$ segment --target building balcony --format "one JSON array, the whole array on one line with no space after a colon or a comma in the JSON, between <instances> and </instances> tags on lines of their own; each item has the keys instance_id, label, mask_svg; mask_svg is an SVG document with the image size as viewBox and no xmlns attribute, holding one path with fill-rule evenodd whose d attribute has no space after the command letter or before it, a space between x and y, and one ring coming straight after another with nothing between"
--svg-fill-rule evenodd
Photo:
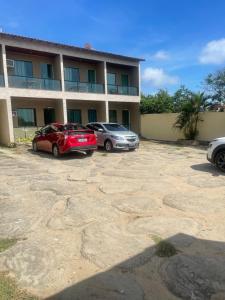
<instances>
[{"instance_id":1,"label":"building balcony","mask_svg":"<svg viewBox=\"0 0 225 300\"><path fill-rule=\"evenodd\" d=\"M32 77L14 76L9 76L8 78L9 82L9 86L12 87L26 89L37 89L44 90L61 91L61 84L60 80L46 79Z\"/></svg>"},{"instance_id":2,"label":"building balcony","mask_svg":"<svg viewBox=\"0 0 225 300\"><path fill-rule=\"evenodd\" d=\"M138 88L136 87L126 86L112 85L108 84L108 93L111 94L123 95L136 96L138 95Z\"/></svg>"},{"instance_id":3,"label":"building balcony","mask_svg":"<svg viewBox=\"0 0 225 300\"><path fill-rule=\"evenodd\" d=\"M96 93L103 94L104 92L104 84L89 83L85 82L81 82L65 81L65 91L72 92L90 93Z\"/></svg>"},{"instance_id":4,"label":"building balcony","mask_svg":"<svg viewBox=\"0 0 225 300\"><path fill-rule=\"evenodd\" d=\"M4 87L5 85L4 81L4 77L1 73L0 76L0 87Z\"/></svg>"}]
</instances>

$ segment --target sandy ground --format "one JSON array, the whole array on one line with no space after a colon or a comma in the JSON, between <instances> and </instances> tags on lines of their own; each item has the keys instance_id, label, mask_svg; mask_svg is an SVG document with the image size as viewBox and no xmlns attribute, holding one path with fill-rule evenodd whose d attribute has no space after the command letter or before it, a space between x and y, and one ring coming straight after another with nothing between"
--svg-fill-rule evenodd
<instances>
[{"instance_id":1,"label":"sandy ground","mask_svg":"<svg viewBox=\"0 0 225 300\"><path fill-rule=\"evenodd\" d=\"M19 238L17 244L0 255L0 271L9 271L21 287L44 299L115 299L146 299L170 299L225 299L225 177L206 161L206 152L204 148L186 147L143 141L138 151L107 154L103 151L97 152L91 157L76 155L55 159L50 155L42 153L34 154L28 146L20 146L16 149L0 148L0 237ZM155 236L165 239L174 245L179 252L174 256L159 258L155 252Z\"/></svg>"}]
</instances>

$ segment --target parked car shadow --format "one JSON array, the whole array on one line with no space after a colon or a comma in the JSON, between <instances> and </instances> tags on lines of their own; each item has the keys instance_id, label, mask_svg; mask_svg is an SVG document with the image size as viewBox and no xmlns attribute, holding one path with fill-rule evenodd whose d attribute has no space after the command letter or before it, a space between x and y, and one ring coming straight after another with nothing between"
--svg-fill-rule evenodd
<instances>
[{"instance_id":1,"label":"parked car shadow","mask_svg":"<svg viewBox=\"0 0 225 300\"><path fill-rule=\"evenodd\" d=\"M192 165L191 168L195 170L204 172L209 173L210 173L214 176L225 176L225 173L222 172L216 168L213 164L209 163L204 163L200 164Z\"/></svg>"},{"instance_id":2,"label":"parked car shadow","mask_svg":"<svg viewBox=\"0 0 225 300\"><path fill-rule=\"evenodd\" d=\"M168 239L167 239L161 254L174 254L170 256L159 257L159 246L150 247L141 253L119 264L108 270L86 279L72 286L66 288L60 292L45 299L48 300L91 300L95 299L104 300L140 300L147 299L151 300L160 299L175 299L173 295L182 299L189 299L208 300L215 296L213 299L225 299L225 273L224 269L225 259L224 255L225 251L225 243L216 241L199 239L185 234L180 233ZM164 250L169 249L169 245L173 245L179 250L174 253ZM116 252L119 249L115 249L115 256Z\"/></svg>"},{"instance_id":3,"label":"parked car shadow","mask_svg":"<svg viewBox=\"0 0 225 300\"><path fill-rule=\"evenodd\" d=\"M39 156L41 157L50 159L55 160L63 160L80 159L84 159L89 157L91 156L78 152L70 153L61 155L59 158L55 158L52 153L45 152L43 151L39 151L35 152L31 149L26 150L31 154L35 156Z\"/></svg>"}]
</instances>

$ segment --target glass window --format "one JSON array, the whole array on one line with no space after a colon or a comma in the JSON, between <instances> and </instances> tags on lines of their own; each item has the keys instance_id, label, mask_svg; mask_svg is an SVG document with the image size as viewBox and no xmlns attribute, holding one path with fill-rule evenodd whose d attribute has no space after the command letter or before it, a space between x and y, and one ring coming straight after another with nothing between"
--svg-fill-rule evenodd
<instances>
[{"instance_id":1,"label":"glass window","mask_svg":"<svg viewBox=\"0 0 225 300\"><path fill-rule=\"evenodd\" d=\"M107 76L107 81L108 85L116 85L116 74L112 73L108 73Z\"/></svg>"},{"instance_id":2,"label":"glass window","mask_svg":"<svg viewBox=\"0 0 225 300\"><path fill-rule=\"evenodd\" d=\"M33 66L32 62L28 61L25 61L15 60L14 65L14 75L18 76L33 77Z\"/></svg>"},{"instance_id":3,"label":"glass window","mask_svg":"<svg viewBox=\"0 0 225 300\"><path fill-rule=\"evenodd\" d=\"M65 81L79 82L80 80L79 69L77 68L64 68L64 77Z\"/></svg>"},{"instance_id":4,"label":"glass window","mask_svg":"<svg viewBox=\"0 0 225 300\"><path fill-rule=\"evenodd\" d=\"M72 123L76 123L80 124L82 123L81 116L81 110L77 109L68 109L67 114L68 118L68 122Z\"/></svg>"},{"instance_id":5,"label":"glass window","mask_svg":"<svg viewBox=\"0 0 225 300\"><path fill-rule=\"evenodd\" d=\"M42 63L41 66L41 78L46 79L53 79L53 68L51 64Z\"/></svg>"},{"instance_id":6,"label":"glass window","mask_svg":"<svg viewBox=\"0 0 225 300\"><path fill-rule=\"evenodd\" d=\"M22 109L17 109L18 122L18 126L21 127L36 126L36 116L35 109L29 108L24 108Z\"/></svg>"},{"instance_id":7,"label":"glass window","mask_svg":"<svg viewBox=\"0 0 225 300\"><path fill-rule=\"evenodd\" d=\"M129 86L129 82L128 75L126 74L122 74L121 77L121 85L127 87Z\"/></svg>"},{"instance_id":8,"label":"glass window","mask_svg":"<svg viewBox=\"0 0 225 300\"><path fill-rule=\"evenodd\" d=\"M94 70L88 70L88 82L91 83L96 83L96 71Z\"/></svg>"},{"instance_id":9,"label":"glass window","mask_svg":"<svg viewBox=\"0 0 225 300\"><path fill-rule=\"evenodd\" d=\"M107 124L103 124L106 129L110 131L127 131L128 129L123 126L119 124L113 124L105 123Z\"/></svg>"},{"instance_id":10,"label":"glass window","mask_svg":"<svg viewBox=\"0 0 225 300\"><path fill-rule=\"evenodd\" d=\"M93 122L97 122L97 113L96 109L89 109L88 112L88 122L91 122L89 123Z\"/></svg>"},{"instance_id":11,"label":"glass window","mask_svg":"<svg viewBox=\"0 0 225 300\"><path fill-rule=\"evenodd\" d=\"M117 121L117 111L115 110L109 110L109 122L116 123Z\"/></svg>"}]
</instances>

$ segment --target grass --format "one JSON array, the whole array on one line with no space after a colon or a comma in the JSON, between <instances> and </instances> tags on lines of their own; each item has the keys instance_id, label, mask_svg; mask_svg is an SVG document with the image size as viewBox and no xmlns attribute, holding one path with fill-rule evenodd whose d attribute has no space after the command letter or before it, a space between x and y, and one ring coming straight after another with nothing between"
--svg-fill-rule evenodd
<instances>
[{"instance_id":1,"label":"grass","mask_svg":"<svg viewBox=\"0 0 225 300\"><path fill-rule=\"evenodd\" d=\"M16 244L17 240L18 239L0 239L0 253L6 250Z\"/></svg>"},{"instance_id":2,"label":"grass","mask_svg":"<svg viewBox=\"0 0 225 300\"><path fill-rule=\"evenodd\" d=\"M25 291L20 289L17 285L14 279L10 278L6 273L0 273L0 299L3 300L38 300L38 298L36 297L31 295Z\"/></svg>"},{"instance_id":3,"label":"grass","mask_svg":"<svg viewBox=\"0 0 225 300\"><path fill-rule=\"evenodd\" d=\"M170 257L177 254L178 252L174 245L169 242L165 240L162 240L162 238L158 236L152 236L152 238L156 244L156 250L155 254L160 257Z\"/></svg>"}]
</instances>

